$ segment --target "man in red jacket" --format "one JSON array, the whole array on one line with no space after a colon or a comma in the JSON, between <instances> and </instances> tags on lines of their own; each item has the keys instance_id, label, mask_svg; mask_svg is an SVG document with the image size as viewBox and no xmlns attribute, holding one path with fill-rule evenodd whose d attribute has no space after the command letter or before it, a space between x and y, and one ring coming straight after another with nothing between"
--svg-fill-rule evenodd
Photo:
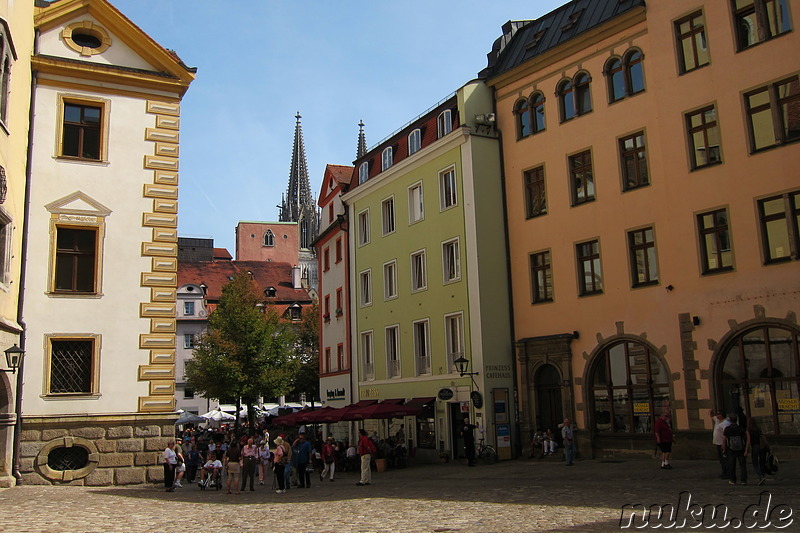
<instances>
[{"instance_id":1,"label":"man in red jacket","mask_svg":"<svg viewBox=\"0 0 800 533\"><path fill-rule=\"evenodd\" d=\"M366 431L363 429L359 430L360 435L357 450L361 458L361 476L360 480L357 484L358 486L371 485L371 463L372 455L376 453L377 450L374 444L369 438Z\"/></svg>"},{"instance_id":2,"label":"man in red jacket","mask_svg":"<svg viewBox=\"0 0 800 533\"><path fill-rule=\"evenodd\" d=\"M671 469L672 467L669 461L671 455L673 440L673 433L669 421L669 411L663 411L658 419L655 420L654 431L657 445L662 453L661 469Z\"/></svg>"}]
</instances>

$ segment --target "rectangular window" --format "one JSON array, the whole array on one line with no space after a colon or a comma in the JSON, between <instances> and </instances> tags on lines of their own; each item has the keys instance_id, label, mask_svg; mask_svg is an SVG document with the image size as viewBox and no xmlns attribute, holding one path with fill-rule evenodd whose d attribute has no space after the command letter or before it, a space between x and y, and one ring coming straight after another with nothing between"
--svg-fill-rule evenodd
<instances>
[{"instance_id":1,"label":"rectangular window","mask_svg":"<svg viewBox=\"0 0 800 533\"><path fill-rule=\"evenodd\" d=\"M365 380L374 380L375 376L374 371L373 342L372 337L372 331L361 333L362 372L363 378Z\"/></svg>"},{"instance_id":2,"label":"rectangular window","mask_svg":"<svg viewBox=\"0 0 800 533\"><path fill-rule=\"evenodd\" d=\"M579 281L579 293L581 296L585 295L598 294L603 292L603 286L600 260L599 241L597 240L587 241L576 245L576 251Z\"/></svg>"},{"instance_id":3,"label":"rectangular window","mask_svg":"<svg viewBox=\"0 0 800 533\"><path fill-rule=\"evenodd\" d=\"M10 36L6 34L6 25L0 25L0 120L4 125L8 125L8 118L7 114L10 92L10 83L12 63L14 60L14 55L8 43L10 42Z\"/></svg>"},{"instance_id":4,"label":"rectangular window","mask_svg":"<svg viewBox=\"0 0 800 533\"><path fill-rule=\"evenodd\" d=\"M98 339L92 338L49 338L49 344L50 352L48 394L90 394L97 393L97 359Z\"/></svg>"},{"instance_id":5,"label":"rectangular window","mask_svg":"<svg viewBox=\"0 0 800 533\"><path fill-rule=\"evenodd\" d=\"M442 252L444 283L447 283L457 281L461 278L460 269L460 263L459 240L455 239L442 244Z\"/></svg>"},{"instance_id":6,"label":"rectangular window","mask_svg":"<svg viewBox=\"0 0 800 533\"><path fill-rule=\"evenodd\" d=\"M401 368L399 346L399 326L392 326L385 329L386 339L387 371L387 378L397 378L401 376Z\"/></svg>"},{"instance_id":7,"label":"rectangular window","mask_svg":"<svg viewBox=\"0 0 800 533\"><path fill-rule=\"evenodd\" d=\"M709 64L710 60L705 29L705 23L702 11L698 11L675 22L676 40L677 38L681 75Z\"/></svg>"},{"instance_id":8,"label":"rectangular window","mask_svg":"<svg viewBox=\"0 0 800 533\"><path fill-rule=\"evenodd\" d=\"M330 250L327 246L323 251L323 270L325 271L329 271L330 269Z\"/></svg>"},{"instance_id":9,"label":"rectangular window","mask_svg":"<svg viewBox=\"0 0 800 533\"><path fill-rule=\"evenodd\" d=\"M370 241L369 214L369 210L365 210L358 214L358 244L361 246L368 244Z\"/></svg>"},{"instance_id":10,"label":"rectangular window","mask_svg":"<svg viewBox=\"0 0 800 533\"><path fill-rule=\"evenodd\" d=\"M590 149L569 157L569 165L572 196L572 205L578 205L595 200L595 192L591 153Z\"/></svg>"},{"instance_id":11,"label":"rectangular window","mask_svg":"<svg viewBox=\"0 0 800 533\"><path fill-rule=\"evenodd\" d=\"M372 301L371 280L371 270L366 270L368 271L361 272L359 276L360 280L360 302L361 306L371 305Z\"/></svg>"},{"instance_id":12,"label":"rectangular window","mask_svg":"<svg viewBox=\"0 0 800 533\"><path fill-rule=\"evenodd\" d=\"M77 228L69 226L57 226L56 231L56 254L54 284L54 292L79 293L96 293L96 282L97 266L96 262L97 252L97 230Z\"/></svg>"},{"instance_id":13,"label":"rectangular window","mask_svg":"<svg viewBox=\"0 0 800 533\"><path fill-rule=\"evenodd\" d=\"M630 254L632 282L634 287L658 283L658 278L659 280L653 227L628 232L628 238Z\"/></svg>"},{"instance_id":14,"label":"rectangular window","mask_svg":"<svg viewBox=\"0 0 800 533\"><path fill-rule=\"evenodd\" d=\"M553 301L552 269L550 254L549 250L541 252L530 254L530 262L532 285L532 304Z\"/></svg>"},{"instance_id":15,"label":"rectangular window","mask_svg":"<svg viewBox=\"0 0 800 533\"><path fill-rule=\"evenodd\" d=\"M394 199L393 197L385 199L382 203L382 231L384 236L393 233L395 230L395 222Z\"/></svg>"},{"instance_id":16,"label":"rectangular window","mask_svg":"<svg viewBox=\"0 0 800 533\"><path fill-rule=\"evenodd\" d=\"M431 363L429 341L429 322L425 320L413 323L414 352L415 356L415 367L416 375L431 374Z\"/></svg>"},{"instance_id":17,"label":"rectangular window","mask_svg":"<svg viewBox=\"0 0 800 533\"><path fill-rule=\"evenodd\" d=\"M759 215L765 264L780 262L789 260L793 257L800 258L800 191L786 194L765 199L758 202Z\"/></svg>"},{"instance_id":18,"label":"rectangular window","mask_svg":"<svg viewBox=\"0 0 800 533\"><path fill-rule=\"evenodd\" d=\"M411 269L412 291L417 291L426 289L427 285L426 268L426 255L424 250L411 254Z\"/></svg>"},{"instance_id":19,"label":"rectangular window","mask_svg":"<svg viewBox=\"0 0 800 533\"><path fill-rule=\"evenodd\" d=\"M422 220L424 216L423 193L422 184L420 183L409 188L409 222L412 223Z\"/></svg>"},{"instance_id":20,"label":"rectangular window","mask_svg":"<svg viewBox=\"0 0 800 533\"><path fill-rule=\"evenodd\" d=\"M649 179L646 152L644 132L638 132L620 139L619 144L622 171L623 185L623 192L644 186L649 185Z\"/></svg>"},{"instance_id":21,"label":"rectangular window","mask_svg":"<svg viewBox=\"0 0 800 533\"><path fill-rule=\"evenodd\" d=\"M92 160L101 160L101 131L103 111L102 106L84 105L65 101L62 126L62 135L61 156Z\"/></svg>"},{"instance_id":22,"label":"rectangular window","mask_svg":"<svg viewBox=\"0 0 800 533\"><path fill-rule=\"evenodd\" d=\"M325 349L325 354L322 371L324 373L329 373L332 369L331 350L328 346Z\"/></svg>"},{"instance_id":23,"label":"rectangular window","mask_svg":"<svg viewBox=\"0 0 800 533\"><path fill-rule=\"evenodd\" d=\"M384 286L384 299L392 299L397 297L397 272L396 261L392 261L385 264L383 268Z\"/></svg>"},{"instance_id":24,"label":"rectangular window","mask_svg":"<svg viewBox=\"0 0 800 533\"><path fill-rule=\"evenodd\" d=\"M336 288L336 308L335 312L337 317L342 316L343 312L343 293L342 288Z\"/></svg>"},{"instance_id":25,"label":"rectangular window","mask_svg":"<svg viewBox=\"0 0 800 533\"><path fill-rule=\"evenodd\" d=\"M531 218L542 215L547 213L547 205L544 170L544 166L541 166L524 173L526 217Z\"/></svg>"},{"instance_id":26,"label":"rectangular window","mask_svg":"<svg viewBox=\"0 0 800 533\"><path fill-rule=\"evenodd\" d=\"M693 170L717 164L722 162L720 145L721 141L717 121L716 107L712 105L685 115L689 142L690 163Z\"/></svg>"},{"instance_id":27,"label":"rectangular window","mask_svg":"<svg viewBox=\"0 0 800 533\"><path fill-rule=\"evenodd\" d=\"M800 140L800 78L796 75L773 84L759 88L744 95L751 143L751 153L763 149Z\"/></svg>"},{"instance_id":28,"label":"rectangular window","mask_svg":"<svg viewBox=\"0 0 800 533\"><path fill-rule=\"evenodd\" d=\"M440 194L440 206L441 210L444 210L454 206L457 204L457 189L455 169L451 168L439 174Z\"/></svg>"},{"instance_id":29,"label":"rectangular window","mask_svg":"<svg viewBox=\"0 0 800 533\"><path fill-rule=\"evenodd\" d=\"M11 218L7 215L3 209L0 209L0 283L7 285L10 281L11 248L13 227ZM0 166L0 172L4 172Z\"/></svg>"},{"instance_id":30,"label":"rectangular window","mask_svg":"<svg viewBox=\"0 0 800 533\"><path fill-rule=\"evenodd\" d=\"M193 349L195 346L195 335L193 334L184 334L184 339L183 345L184 349Z\"/></svg>"},{"instance_id":31,"label":"rectangular window","mask_svg":"<svg viewBox=\"0 0 800 533\"><path fill-rule=\"evenodd\" d=\"M734 22L737 41L737 49L741 51L755 45L791 31L791 26L789 16L788 0L733 0Z\"/></svg>"},{"instance_id":32,"label":"rectangular window","mask_svg":"<svg viewBox=\"0 0 800 533\"><path fill-rule=\"evenodd\" d=\"M330 320L330 295L325 295L324 297L323 316L323 320L328 321Z\"/></svg>"},{"instance_id":33,"label":"rectangular window","mask_svg":"<svg viewBox=\"0 0 800 533\"><path fill-rule=\"evenodd\" d=\"M464 355L464 343L463 320L463 315L460 313L452 315L445 316L445 329L447 357L447 373L451 373L456 371L454 361Z\"/></svg>"},{"instance_id":34,"label":"rectangular window","mask_svg":"<svg viewBox=\"0 0 800 533\"><path fill-rule=\"evenodd\" d=\"M344 349L343 344L337 344L337 368L339 371L348 369L349 367L345 359L344 354Z\"/></svg>"},{"instance_id":35,"label":"rectangular window","mask_svg":"<svg viewBox=\"0 0 800 533\"><path fill-rule=\"evenodd\" d=\"M184 315L187 316L194 316L195 314L195 302L191 301L188 301L184 302Z\"/></svg>"},{"instance_id":36,"label":"rectangular window","mask_svg":"<svg viewBox=\"0 0 800 533\"><path fill-rule=\"evenodd\" d=\"M697 217L701 251L702 273L711 273L729 270L733 269L733 253L731 247L731 239L727 209L724 208L698 215Z\"/></svg>"},{"instance_id":37,"label":"rectangular window","mask_svg":"<svg viewBox=\"0 0 800 533\"><path fill-rule=\"evenodd\" d=\"M195 393L194 395L194 390L190 388L184 388L184 393L183 395L184 399L194 399Z\"/></svg>"},{"instance_id":38,"label":"rectangular window","mask_svg":"<svg viewBox=\"0 0 800 533\"><path fill-rule=\"evenodd\" d=\"M336 239L335 248L335 261L337 264L342 261L342 241L341 237Z\"/></svg>"}]
</instances>

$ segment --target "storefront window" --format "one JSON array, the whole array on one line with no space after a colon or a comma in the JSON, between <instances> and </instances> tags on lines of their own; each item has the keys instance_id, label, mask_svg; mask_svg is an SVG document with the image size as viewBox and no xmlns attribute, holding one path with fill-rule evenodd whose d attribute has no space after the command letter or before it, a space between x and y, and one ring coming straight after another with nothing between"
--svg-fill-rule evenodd
<instances>
[{"instance_id":1,"label":"storefront window","mask_svg":"<svg viewBox=\"0 0 800 533\"><path fill-rule=\"evenodd\" d=\"M800 396L798 392L798 333L779 327L758 326L739 335L726 347L718 367L719 399L727 412L744 411L745 415L756 419L763 432L771 434L800 434Z\"/></svg>"},{"instance_id":2,"label":"storefront window","mask_svg":"<svg viewBox=\"0 0 800 533\"><path fill-rule=\"evenodd\" d=\"M631 433L647 434L652 432L654 420L665 409L669 409L669 372L656 354L645 345L637 342L623 341L611 345L601 351L595 359L591 373L590 381L593 385L592 408L594 429L598 432Z\"/></svg>"}]
</instances>

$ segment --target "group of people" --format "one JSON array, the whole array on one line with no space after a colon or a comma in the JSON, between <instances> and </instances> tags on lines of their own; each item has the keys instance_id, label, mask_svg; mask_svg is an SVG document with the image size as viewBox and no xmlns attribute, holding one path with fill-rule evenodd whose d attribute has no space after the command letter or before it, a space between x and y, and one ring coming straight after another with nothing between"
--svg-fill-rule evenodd
<instances>
[{"instance_id":1,"label":"group of people","mask_svg":"<svg viewBox=\"0 0 800 533\"><path fill-rule=\"evenodd\" d=\"M565 418L562 423L558 425L558 435L549 427L543 432L534 432L531 443L531 450L529 458L536 458L537 450L541 449L542 457L550 455L554 455L559 447L563 447L566 466L572 466L574 463L574 458L576 454L576 447L574 439L574 433L570 418Z\"/></svg>"},{"instance_id":2,"label":"group of people","mask_svg":"<svg viewBox=\"0 0 800 533\"><path fill-rule=\"evenodd\" d=\"M765 434L761 430L756 419L752 417L745 419L743 413L733 413L726 416L721 410L710 412L714 425L712 441L717 450L717 454L721 468L720 478L728 480L729 484L734 485L739 482L743 485L747 485L747 456L751 458L752 466L758 478L758 485L762 485L765 481L769 468L767 461L767 456L770 450L770 446ZM737 481L737 464L739 472L739 476Z\"/></svg>"}]
</instances>

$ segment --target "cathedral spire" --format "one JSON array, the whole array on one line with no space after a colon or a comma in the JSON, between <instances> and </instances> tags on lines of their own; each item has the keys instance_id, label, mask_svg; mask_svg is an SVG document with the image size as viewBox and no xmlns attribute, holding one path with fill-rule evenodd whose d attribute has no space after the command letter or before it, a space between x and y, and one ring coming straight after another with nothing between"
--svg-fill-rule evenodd
<instances>
[{"instance_id":1,"label":"cathedral spire","mask_svg":"<svg viewBox=\"0 0 800 533\"><path fill-rule=\"evenodd\" d=\"M279 214L279 222L295 222L299 223L300 249L308 248L310 244L318 235L319 219L315 200L311 192L307 163L303 139L300 112L295 115L296 121L289 179L286 195L282 201Z\"/></svg>"},{"instance_id":2,"label":"cathedral spire","mask_svg":"<svg viewBox=\"0 0 800 533\"><path fill-rule=\"evenodd\" d=\"M366 140L364 132L364 125L363 120L360 120L359 124L359 129L357 149L357 155L356 160L366 154L367 150Z\"/></svg>"}]
</instances>

